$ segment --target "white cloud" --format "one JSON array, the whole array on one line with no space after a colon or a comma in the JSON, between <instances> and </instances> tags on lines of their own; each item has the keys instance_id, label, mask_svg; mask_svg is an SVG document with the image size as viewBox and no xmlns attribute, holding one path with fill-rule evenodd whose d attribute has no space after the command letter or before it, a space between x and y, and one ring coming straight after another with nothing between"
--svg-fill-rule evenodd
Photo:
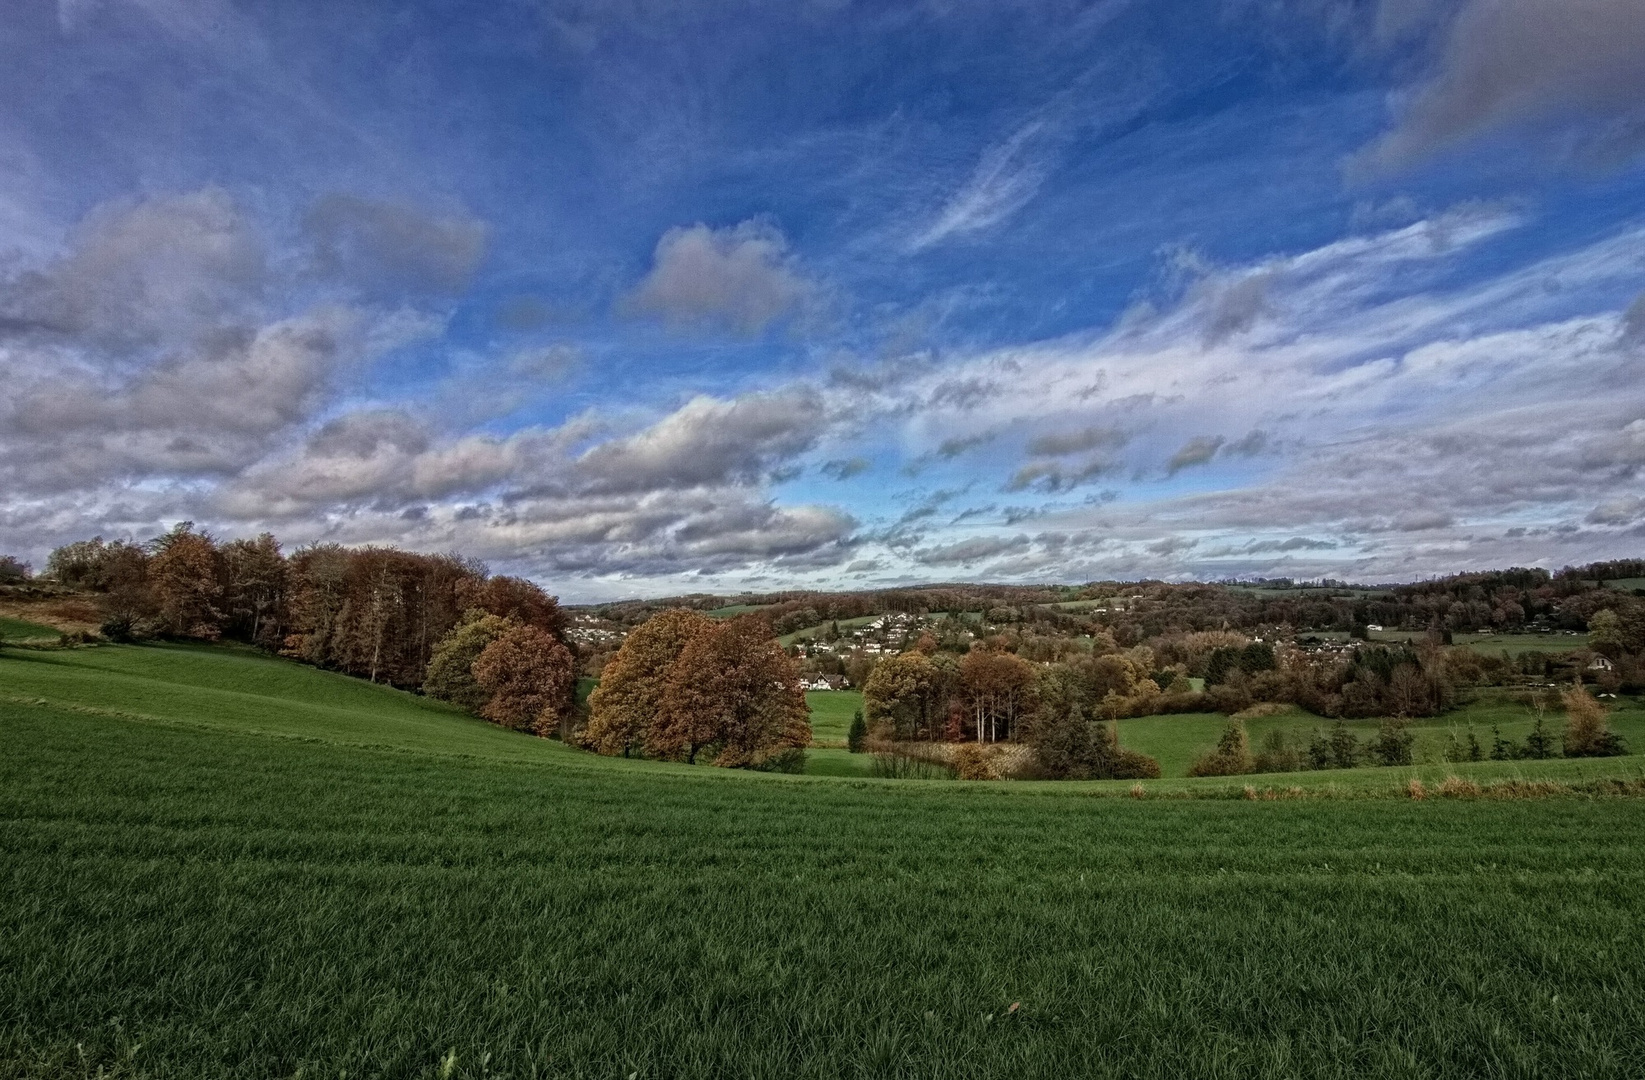
<instances>
[{"instance_id":1,"label":"white cloud","mask_svg":"<svg viewBox=\"0 0 1645 1080\"><path fill-rule=\"evenodd\" d=\"M744 334L757 334L782 317L794 315L817 297L817 287L800 273L788 251L787 240L775 225L761 220L749 220L727 228L713 229L703 224L669 229L658 241L649 273L620 305L633 313L655 317L678 327L724 326Z\"/></svg>"},{"instance_id":2,"label":"white cloud","mask_svg":"<svg viewBox=\"0 0 1645 1080\"><path fill-rule=\"evenodd\" d=\"M1003 143L986 151L967 182L949 198L932 223L912 241L912 250L920 250L956 236L981 230L1001 222L1027 205L1037 193L1048 171L1043 159L1034 155L1034 140L1045 128L1042 122L1034 122L1024 126Z\"/></svg>"}]
</instances>

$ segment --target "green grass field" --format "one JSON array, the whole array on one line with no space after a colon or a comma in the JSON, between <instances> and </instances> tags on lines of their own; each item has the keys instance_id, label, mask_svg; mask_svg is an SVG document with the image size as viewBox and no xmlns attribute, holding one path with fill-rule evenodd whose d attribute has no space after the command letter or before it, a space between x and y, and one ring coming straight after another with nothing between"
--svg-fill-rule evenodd
<instances>
[{"instance_id":1,"label":"green grass field","mask_svg":"<svg viewBox=\"0 0 1645 1080\"><path fill-rule=\"evenodd\" d=\"M1412 721L1410 729L1416 737L1412 758L1419 764L1440 766L1451 734L1464 741L1470 725L1477 740L1489 752L1494 724L1506 738L1522 743L1536 723L1536 714L1528 705L1515 703L1498 694L1492 694L1443 716ZM1215 714L1173 714L1123 719L1117 722L1121 743L1159 759L1164 777L1183 777L1194 760L1214 748L1229 718ZM1254 752L1269 731L1279 729L1305 742L1315 730L1328 733L1336 723L1295 709L1279 715L1249 719L1244 722ZM1645 706L1626 698L1612 712L1610 724L1634 752L1645 751ZM1344 722L1362 742L1374 737L1382 721L1371 719ZM1551 711L1545 721L1547 729L1557 738L1564 730L1563 714Z\"/></svg>"},{"instance_id":2,"label":"green grass field","mask_svg":"<svg viewBox=\"0 0 1645 1080\"><path fill-rule=\"evenodd\" d=\"M710 618L730 618L763 610L772 605L758 604L738 604L724 606L703 612Z\"/></svg>"},{"instance_id":3,"label":"green grass field","mask_svg":"<svg viewBox=\"0 0 1645 1080\"><path fill-rule=\"evenodd\" d=\"M1478 651L1494 655L1504 652L1514 655L1526 652L1565 652L1588 647L1588 634L1567 632L1507 634L1462 632L1453 635L1453 644L1468 646ZM1383 643L1421 642L1425 635L1422 631L1385 630L1370 632L1370 640ZM1346 631L1307 631L1298 636L1341 641L1350 639Z\"/></svg>"},{"instance_id":4,"label":"green grass field","mask_svg":"<svg viewBox=\"0 0 1645 1080\"><path fill-rule=\"evenodd\" d=\"M779 642L786 647L802 640L814 640L826 631L832 624L837 623L842 632L858 629L880 617L871 615L830 621L805 628L779 637Z\"/></svg>"},{"instance_id":5,"label":"green grass field","mask_svg":"<svg viewBox=\"0 0 1645 1080\"><path fill-rule=\"evenodd\" d=\"M863 699L859 690L836 690L832 691L808 691L805 696L811 712L811 721L814 742L823 745L845 743L854 714L863 708Z\"/></svg>"},{"instance_id":6,"label":"green grass field","mask_svg":"<svg viewBox=\"0 0 1645 1080\"><path fill-rule=\"evenodd\" d=\"M0 616L0 640L7 640L17 642L44 641L56 641L61 634L57 629L34 622L4 616Z\"/></svg>"},{"instance_id":7,"label":"green grass field","mask_svg":"<svg viewBox=\"0 0 1645 1080\"><path fill-rule=\"evenodd\" d=\"M598 758L496 728L414 696L229 648L109 647L48 652L0 650L0 1069L5 1077L850 1077L1637 1076L1645 1043L1645 799L1567 797L1518 801L1332 799L1262 802L1111 797L1129 784L973 784L774 775ZM1525 763L1561 776L1599 767L1638 773L1635 760ZM1389 785L1407 770L1354 770L1328 782ZM1148 790L1223 791L1225 782L1173 780Z\"/></svg>"}]
</instances>

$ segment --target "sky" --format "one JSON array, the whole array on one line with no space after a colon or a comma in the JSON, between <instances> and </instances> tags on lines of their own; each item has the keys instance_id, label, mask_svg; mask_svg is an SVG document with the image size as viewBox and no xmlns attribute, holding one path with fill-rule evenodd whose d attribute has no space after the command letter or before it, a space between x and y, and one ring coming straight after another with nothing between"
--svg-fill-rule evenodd
<instances>
[{"instance_id":1,"label":"sky","mask_svg":"<svg viewBox=\"0 0 1645 1080\"><path fill-rule=\"evenodd\" d=\"M926 581L1061 582L1279 577L1393 581L1510 565L1555 567L1645 551L1645 0L923 0L575 0L353 0L0 0L0 550L42 565L52 546L93 535L147 539L186 519L224 538L272 531L288 548L329 541L465 553L578 602L682 592L875 587Z\"/></svg>"}]
</instances>

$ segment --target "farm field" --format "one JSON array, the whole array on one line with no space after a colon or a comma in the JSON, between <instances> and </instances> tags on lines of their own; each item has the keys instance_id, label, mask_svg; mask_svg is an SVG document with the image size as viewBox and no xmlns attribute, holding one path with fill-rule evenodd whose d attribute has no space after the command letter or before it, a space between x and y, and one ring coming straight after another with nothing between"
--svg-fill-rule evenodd
<instances>
[{"instance_id":1,"label":"farm field","mask_svg":"<svg viewBox=\"0 0 1645 1080\"><path fill-rule=\"evenodd\" d=\"M1587 647L1589 638L1586 633L1561 631L1545 633L1502 634L1486 633L1457 633L1453 635L1453 644L1464 645L1493 655L1505 651L1511 655L1527 652L1564 652ZM1424 636L1422 631L1384 630L1369 632L1370 641L1394 644L1412 640L1420 643ZM1298 636L1340 641L1350 640L1346 631L1307 631Z\"/></svg>"},{"instance_id":2,"label":"farm field","mask_svg":"<svg viewBox=\"0 0 1645 1080\"><path fill-rule=\"evenodd\" d=\"M1645 799L1569 798L1516 801L1130 799L1127 784L989 784L793 777L600 758L501 730L424 699L235 649L163 646L0 654L0 1076L418 1076L1632 1076L1645 1043ZM1639 757L1609 761L1507 763L1543 775L1636 775ZM1394 785L1416 769L1313 774L1335 785ZM1229 782L1173 780L1148 789L1219 793ZM1495 762L1455 771L1500 776Z\"/></svg>"},{"instance_id":3,"label":"farm field","mask_svg":"<svg viewBox=\"0 0 1645 1080\"><path fill-rule=\"evenodd\" d=\"M1532 708L1492 695L1440 717L1412 720L1409 729L1416 737L1412 757L1417 764L1444 765L1443 754L1451 734L1465 741L1469 727L1488 754L1495 725L1505 738L1522 743L1537 721ZM1193 761L1213 748L1229 719L1218 714L1172 714L1121 719L1117 722L1121 744L1159 759L1163 777L1184 777ZM1269 731L1281 730L1305 742L1315 730L1328 733L1337 723L1295 709L1278 715L1246 719L1244 723L1254 752ZM1612 704L1611 726L1636 754L1645 748L1645 706L1629 698ZM1364 742L1375 735L1381 722L1375 719L1345 720L1344 724ZM1548 714L1545 728L1557 738L1564 730L1563 716L1556 710ZM1630 758L1645 766L1645 757Z\"/></svg>"},{"instance_id":4,"label":"farm field","mask_svg":"<svg viewBox=\"0 0 1645 1080\"><path fill-rule=\"evenodd\" d=\"M836 620L817 624L778 637L779 643L786 647L802 640L813 640L826 631L830 625L837 624L842 631L854 630L873 622L881 616L870 615Z\"/></svg>"},{"instance_id":5,"label":"farm field","mask_svg":"<svg viewBox=\"0 0 1645 1080\"><path fill-rule=\"evenodd\" d=\"M811 721L814 745L845 744L854 714L863 708L862 692L855 690L834 690L830 691L808 691L805 696L811 711Z\"/></svg>"}]
</instances>

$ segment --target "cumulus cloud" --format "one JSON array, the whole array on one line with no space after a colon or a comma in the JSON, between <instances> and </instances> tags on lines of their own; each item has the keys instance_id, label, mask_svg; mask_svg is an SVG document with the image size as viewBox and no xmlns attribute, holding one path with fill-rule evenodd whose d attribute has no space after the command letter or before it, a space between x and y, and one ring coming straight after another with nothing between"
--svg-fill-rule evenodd
<instances>
[{"instance_id":1,"label":"cumulus cloud","mask_svg":"<svg viewBox=\"0 0 1645 1080\"><path fill-rule=\"evenodd\" d=\"M1459 284L1454 269L1521 223L1513 209L1471 204L1388 230L1241 267L1192 267L1196 280L1238 281L1263 274L1262 314L1240 332L1209 343L1204 330L1215 318L1218 289L1190 284L1170 303L1132 314L1105 333L1005 348L906 371L899 381L834 387L861 414L902 428L909 444L928 445L940 431L1029 431L1025 447L1045 452L1008 472L1002 486L1024 500L1001 508L998 525L964 522L967 539L1011 539L1015 523L1032 519L1071 539L1054 550L1038 541L987 568L989 573L1053 574L1061 580L1159 573L1213 576L1247 573L1396 579L1470 566L1574 562L1616 556L1613 528L1586 516L1645 482L1645 357L1629 345L1627 312L1595 312L1580 299L1636 287L1641 231L1627 228L1578 248ZM1073 502L1025 499L1060 496L1080 480L1122 471L1146 478L1157 468L1144 456L1161 448L1178 471L1225 457L1247 459L1245 488L1160 498L1134 488ZM941 550L960 523L927 527L917 550ZM1130 433L1123 444L1080 450L1088 430ZM1199 542L1167 555L1148 550L1167 536Z\"/></svg>"},{"instance_id":2,"label":"cumulus cloud","mask_svg":"<svg viewBox=\"0 0 1645 1080\"><path fill-rule=\"evenodd\" d=\"M1585 519L1590 524L1616 526L1630 525L1645 517L1645 499L1637 495L1624 495L1595 506Z\"/></svg>"},{"instance_id":3,"label":"cumulus cloud","mask_svg":"<svg viewBox=\"0 0 1645 1080\"><path fill-rule=\"evenodd\" d=\"M1636 345L1645 344L1645 293L1641 293L1632 303L1625 312L1622 321L1622 341L1628 345Z\"/></svg>"},{"instance_id":4,"label":"cumulus cloud","mask_svg":"<svg viewBox=\"0 0 1645 1080\"><path fill-rule=\"evenodd\" d=\"M1195 436L1182 445L1172 456L1167 464L1168 475L1174 475L1183 469L1208 463L1224 445L1225 439L1221 436Z\"/></svg>"},{"instance_id":5,"label":"cumulus cloud","mask_svg":"<svg viewBox=\"0 0 1645 1080\"><path fill-rule=\"evenodd\" d=\"M951 437L944 439L937 448L936 455L944 459L953 459L971 450L988 444L997 438L996 433L983 433L975 435Z\"/></svg>"},{"instance_id":6,"label":"cumulus cloud","mask_svg":"<svg viewBox=\"0 0 1645 1080\"><path fill-rule=\"evenodd\" d=\"M1009 492L1036 490L1048 493L1064 492L1115 472L1118 467L1115 462L1101 458L1094 458L1082 463L1071 464L1060 462L1032 462L1020 468L1004 485L1003 490Z\"/></svg>"},{"instance_id":7,"label":"cumulus cloud","mask_svg":"<svg viewBox=\"0 0 1645 1080\"><path fill-rule=\"evenodd\" d=\"M577 460L578 471L595 490L620 491L670 486L693 486L756 481L764 471L811 448L827 425L822 401L814 392L798 388L777 394L753 394L727 401L701 395L647 430L595 446Z\"/></svg>"},{"instance_id":8,"label":"cumulus cloud","mask_svg":"<svg viewBox=\"0 0 1645 1080\"><path fill-rule=\"evenodd\" d=\"M1645 145L1645 10L1638 0L1468 0L1452 23L1439 54L1437 70L1403 105L1396 125L1368 151L1367 162L1381 169L1399 168L1478 135L1513 125L1580 123L1580 152L1609 157L1635 154Z\"/></svg>"},{"instance_id":9,"label":"cumulus cloud","mask_svg":"<svg viewBox=\"0 0 1645 1080\"><path fill-rule=\"evenodd\" d=\"M118 200L95 207L73 232L66 253L47 265L19 273L0 286L0 338L24 335L115 350L178 342L240 323L258 300L267 281L267 252L257 229L226 192L209 187L198 192L140 200Z\"/></svg>"},{"instance_id":10,"label":"cumulus cloud","mask_svg":"<svg viewBox=\"0 0 1645 1080\"><path fill-rule=\"evenodd\" d=\"M623 310L654 317L677 327L723 326L744 334L755 335L783 317L792 315L816 298L817 287L798 271L783 234L773 223L755 219L717 230L702 224L668 229L657 243L650 272L622 301Z\"/></svg>"},{"instance_id":11,"label":"cumulus cloud","mask_svg":"<svg viewBox=\"0 0 1645 1080\"><path fill-rule=\"evenodd\" d=\"M489 231L484 223L463 213L436 214L407 205L369 200L346 194L331 194L314 203L305 220L315 271L368 290L398 295L408 291L420 293L458 293L467 286L484 256Z\"/></svg>"}]
</instances>

